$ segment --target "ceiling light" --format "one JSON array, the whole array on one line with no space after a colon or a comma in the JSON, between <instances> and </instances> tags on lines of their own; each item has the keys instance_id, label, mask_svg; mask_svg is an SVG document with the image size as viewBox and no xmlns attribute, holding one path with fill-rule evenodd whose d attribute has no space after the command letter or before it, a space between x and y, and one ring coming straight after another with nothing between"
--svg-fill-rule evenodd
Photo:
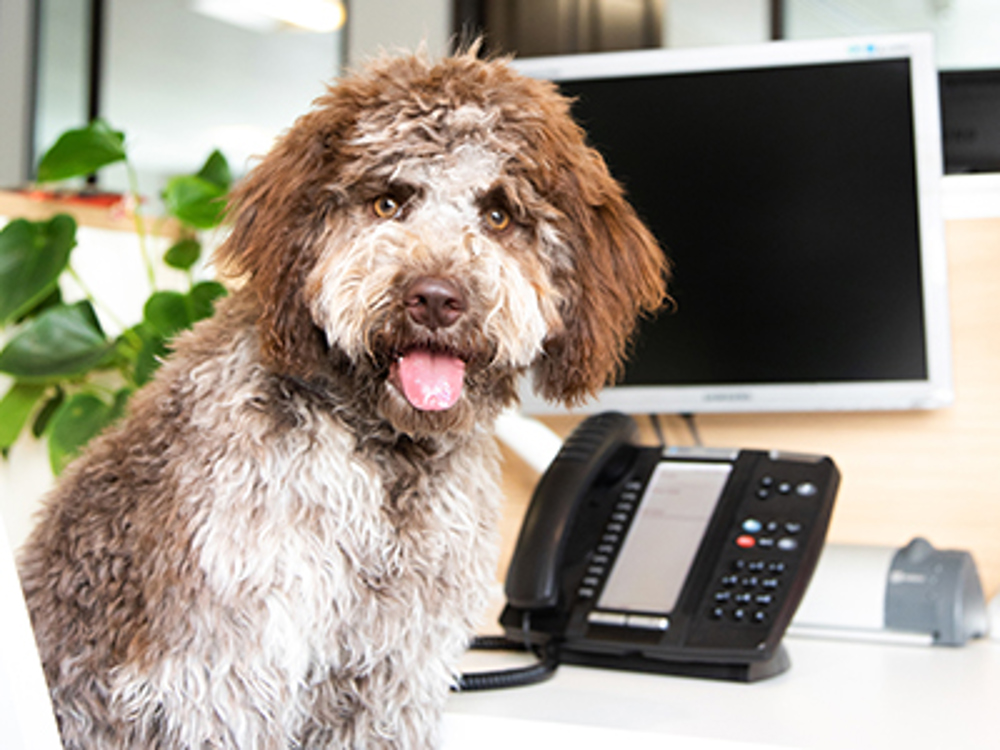
<instances>
[{"instance_id":1,"label":"ceiling light","mask_svg":"<svg viewBox=\"0 0 1000 750\"><path fill-rule=\"evenodd\" d=\"M276 31L289 26L304 30L321 33L331 33L341 28L346 20L346 12L342 0L192 0L192 8L201 14L257 32Z\"/></svg>"}]
</instances>

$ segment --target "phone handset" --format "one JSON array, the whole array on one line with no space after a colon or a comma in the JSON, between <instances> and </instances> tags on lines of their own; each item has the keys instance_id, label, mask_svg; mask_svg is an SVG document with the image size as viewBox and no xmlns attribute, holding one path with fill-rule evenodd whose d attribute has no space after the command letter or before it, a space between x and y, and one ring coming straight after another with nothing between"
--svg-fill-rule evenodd
<instances>
[{"instance_id":1,"label":"phone handset","mask_svg":"<svg viewBox=\"0 0 1000 750\"><path fill-rule=\"evenodd\" d=\"M557 606L559 591L559 577L568 542L569 533L588 490L606 471L616 473L615 460L624 445L636 444L638 437L638 427L632 417L616 412L607 412L588 418L574 430L542 477L533 494L507 574L505 592L509 605L529 611Z\"/></svg>"}]
</instances>

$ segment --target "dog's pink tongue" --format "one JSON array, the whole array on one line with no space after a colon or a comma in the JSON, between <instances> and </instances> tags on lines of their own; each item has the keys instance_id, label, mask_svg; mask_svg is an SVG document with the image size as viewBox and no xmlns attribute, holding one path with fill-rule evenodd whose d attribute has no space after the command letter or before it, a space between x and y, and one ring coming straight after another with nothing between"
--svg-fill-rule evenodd
<instances>
[{"instance_id":1,"label":"dog's pink tongue","mask_svg":"<svg viewBox=\"0 0 1000 750\"><path fill-rule=\"evenodd\" d=\"M415 350L400 358L398 365L398 373L404 396L414 408L426 411L446 410L452 407L460 398L464 380L465 364L462 360L456 357L424 350Z\"/></svg>"}]
</instances>

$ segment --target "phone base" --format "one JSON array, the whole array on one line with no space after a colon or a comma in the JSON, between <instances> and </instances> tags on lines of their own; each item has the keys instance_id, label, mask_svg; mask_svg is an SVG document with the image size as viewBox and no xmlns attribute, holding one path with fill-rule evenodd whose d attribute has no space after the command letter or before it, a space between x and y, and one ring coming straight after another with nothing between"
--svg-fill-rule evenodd
<instances>
[{"instance_id":1,"label":"phone base","mask_svg":"<svg viewBox=\"0 0 1000 750\"><path fill-rule=\"evenodd\" d=\"M560 663L620 670L625 670L670 675L750 683L773 677L788 670L791 663L784 645L780 645L769 659L751 662L721 663L690 661L676 661L645 657L637 654L618 655L576 651L562 647L559 652Z\"/></svg>"}]
</instances>

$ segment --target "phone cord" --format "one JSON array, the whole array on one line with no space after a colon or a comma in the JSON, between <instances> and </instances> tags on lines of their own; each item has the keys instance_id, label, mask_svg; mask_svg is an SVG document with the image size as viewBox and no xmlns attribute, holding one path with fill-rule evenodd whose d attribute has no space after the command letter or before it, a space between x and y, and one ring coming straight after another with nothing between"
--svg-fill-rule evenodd
<instances>
[{"instance_id":1,"label":"phone cord","mask_svg":"<svg viewBox=\"0 0 1000 750\"><path fill-rule=\"evenodd\" d=\"M558 667L558 653L554 643L549 643L539 647L532 647L525 643L508 639L501 636L475 637L469 647L474 650L494 650L531 651L539 657L537 663L525 667L461 674L457 684L453 689L457 692L465 692L498 689L531 685L544 681L551 677Z\"/></svg>"}]
</instances>

